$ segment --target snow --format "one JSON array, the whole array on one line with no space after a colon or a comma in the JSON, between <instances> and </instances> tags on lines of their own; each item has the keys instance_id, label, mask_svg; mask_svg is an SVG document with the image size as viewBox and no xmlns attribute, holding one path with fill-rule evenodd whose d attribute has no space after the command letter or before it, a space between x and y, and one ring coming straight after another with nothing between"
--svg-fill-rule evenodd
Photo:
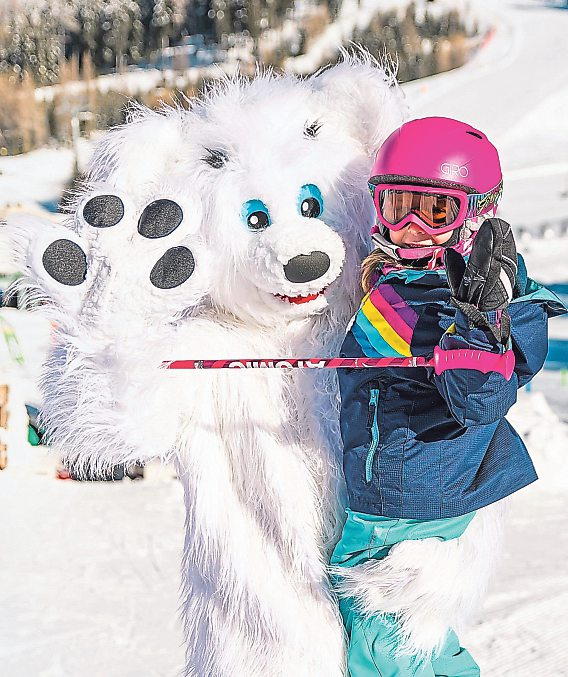
<instances>
[{"instance_id":1,"label":"snow","mask_svg":"<svg viewBox=\"0 0 568 677\"><path fill-rule=\"evenodd\" d=\"M0 674L5 677L121 677L178 675L183 664L182 633L177 614L180 559L183 535L183 504L181 489L171 469L151 466L144 482L82 483L54 480L57 459L25 444L18 432L18 443L12 441L9 468L0 473L0 574ZM518 239L531 275L544 283L568 282L568 235L562 224L568 220L568 63L568 12L531 0L469 0L470 11L494 27L489 40L470 63L458 70L404 86L415 117L432 114L461 117L484 130L500 149L506 175L502 216L525 228ZM530 392L523 390L508 417L523 435L542 479L510 499L510 516L504 560L491 589L478 623L461 637L481 665L483 677L567 676L565 639L568 635L568 573L565 563L568 552L568 533L564 525L568 501L568 377L558 372L543 372L535 378ZM72 152L46 150L18 158L0 158L0 202L57 200L72 161ZM49 328L39 320L4 309L1 315L15 325L30 374L37 373L37 363L49 339ZM34 397L30 376L22 375L5 354L0 354L0 372L22 390L16 399ZM567 338L568 320L558 319L551 324L551 336ZM360 0L364 10L373 0Z\"/></svg>"},{"instance_id":2,"label":"snow","mask_svg":"<svg viewBox=\"0 0 568 677\"><path fill-rule=\"evenodd\" d=\"M93 135L91 140L79 139L77 149L56 147L52 148L42 148L29 153L10 157L0 157L0 210L8 208L34 210L40 205L50 204L56 206L63 191L69 184L72 178L76 159L79 171L83 171L86 167L97 135Z\"/></svg>"},{"instance_id":3,"label":"snow","mask_svg":"<svg viewBox=\"0 0 568 677\"><path fill-rule=\"evenodd\" d=\"M74 159L72 149L43 148L23 155L0 158L0 205L5 206L26 206L50 202L59 198L63 189L72 176ZM22 181L22 176L26 176L26 181Z\"/></svg>"},{"instance_id":4,"label":"snow","mask_svg":"<svg viewBox=\"0 0 568 677\"><path fill-rule=\"evenodd\" d=\"M2 473L0 480L2 503L0 566L3 582L0 598L0 672L4 677L172 677L179 675L183 665L182 634L177 611L178 604L179 566L182 548L184 511L181 485L165 473L141 482L91 484L55 480L53 461L26 449L28 464Z\"/></svg>"},{"instance_id":5,"label":"snow","mask_svg":"<svg viewBox=\"0 0 568 677\"><path fill-rule=\"evenodd\" d=\"M565 559L568 552L568 533L565 528L568 478L568 425L560 421L550 408L542 392L520 392L518 402L508 415L508 419L524 437L540 477L539 481L509 498L509 516L502 564L492 585L479 622L460 638L479 662L483 677L531 677L538 675L560 677L567 674L565 639L568 634L568 617L565 612L568 595L568 572L565 566ZM546 377L560 379L558 372L549 372Z\"/></svg>"},{"instance_id":6,"label":"snow","mask_svg":"<svg viewBox=\"0 0 568 677\"><path fill-rule=\"evenodd\" d=\"M568 80L568 68L557 66L566 64L567 54L565 37L568 31L568 13L533 0L523 2L483 0L474 0L475 15L482 15L494 26L487 43L467 65L453 71L410 83L404 86L413 117L444 115L463 119L484 131L499 149L504 175L504 192L500 215L515 225L537 230L545 223L557 225L563 220L568 220ZM561 244L563 252L568 245L567 240ZM563 278L568 278L568 267Z\"/></svg>"},{"instance_id":7,"label":"snow","mask_svg":"<svg viewBox=\"0 0 568 677\"><path fill-rule=\"evenodd\" d=\"M61 85L51 85L36 89L35 96L36 100L51 102L61 92L63 87L68 94L72 95L82 93L91 86L96 87L97 91L103 94L114 91L133 96L153 91L161 86L178 87L182 88L190 83L195 84L205 77L219 77L224 70L231 70L224 64L217 64L213 66L195 67L189 68L180 73L171 69L143 68L133 67L125 73L113 73L97 77L91 84L84 81L77 81Z\"/></svg>"},{"instance_id":8,"label":"snow","mask_svg":"<svg viewBox=\"0 0 568 677\"><path fill-rule=\"evenodd\" d=\"M568 577L564 564L568 548L568 534L565 528L566 490L551 489L541 481L513 496L509 506L509 523L505 542L503 563L485 603L481 620L471 631L463 634L460 639L480 663L482 677L560 677L568 675L566 663L566 638L568 634L568 617L565 612L568 596Z\"/></svg>"}]
</instances>

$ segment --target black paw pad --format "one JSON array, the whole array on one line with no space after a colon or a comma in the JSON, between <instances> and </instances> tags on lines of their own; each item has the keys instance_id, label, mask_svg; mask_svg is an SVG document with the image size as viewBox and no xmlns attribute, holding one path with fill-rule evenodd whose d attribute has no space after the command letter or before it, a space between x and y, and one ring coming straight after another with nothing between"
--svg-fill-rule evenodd
<instances>
[{"instance_id":1,"label":"black paw pad","mask_svg":"<svg viewBox=\"0 0 568 677\"><path fill-rule=\"evenodd\" d=\"M78 286L86 279L87 267L86 256L81 247L71 240L64 239L60 239L51 243L46 249L41 260L47 273L59 283L69 286Z\"/></svg>"},{"instance_id":2,"label":"black paw pad","mask_svg":"<svg viewBox=\"0 0 568 677\"><path fill-rule=\"evenodd\" d=\"M138 223L138 232L143 236L150 239L157 239L171 234L181 223L183 219L183 212L180 206L176 202L166 199L160 199L151 203L143 210Z\"/></svg>"},{"instance_id":3,"label":"black paw pad","mask_svg":"<svg viewBox=\"0 0 568 677\"><path fill-rule=\"evenodd\" d=\"M153 285L160 289L172 289L182 284L190 278L194 271L195 267L195 261L192 252L184 246L177 246L167 250L154 266L150 274L150 280Z\"/></svg>"},{"instance_id":4,"label":"black paw pad","mask_svg":"<svg viewBox=\"0 0 568 677\"><path fill-rule=\"evenodd\" d=\"M83 216L86 222L90 225L97 228L105 228L115 226L123 218L125 211L123 202L117 195L100 195L90 199L83 207Z\"/></svg>"}]
</instances>

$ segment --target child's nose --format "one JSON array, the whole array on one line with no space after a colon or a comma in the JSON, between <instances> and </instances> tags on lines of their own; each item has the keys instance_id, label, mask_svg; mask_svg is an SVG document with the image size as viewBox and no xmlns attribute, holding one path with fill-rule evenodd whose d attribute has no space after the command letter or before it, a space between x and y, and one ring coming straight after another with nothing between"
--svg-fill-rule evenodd
<instances>
[{"instance_id":1,"label":"child's nose","mask_svg":"<svg viewBox=\"0 0 568 677\"><path fill-rule=\"evenodd\" d=\"M425 232L423 228L419 225L413 221L409 223L409 232L419 235L424 234Z\"/></svg>"}]
</instances>

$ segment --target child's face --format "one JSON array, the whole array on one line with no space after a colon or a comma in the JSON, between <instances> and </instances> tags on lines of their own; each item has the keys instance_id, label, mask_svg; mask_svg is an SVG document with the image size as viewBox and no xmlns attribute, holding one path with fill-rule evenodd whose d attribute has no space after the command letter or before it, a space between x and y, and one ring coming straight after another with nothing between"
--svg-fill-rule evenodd
<instances>
[{"instance_id":1,"label":"child's face","mask_svg":"<svg viewBox=\"0 0 568 677\"><path fill-rule=\"evenodd\" d=\"M413 222L399 230L390 230L390 239L394 245L409 247L423 247L443 244L449 240L452 235L453 231L446 232L438 235L431 235L427 233L417 224Z\"/></svg>"}]
</instances>

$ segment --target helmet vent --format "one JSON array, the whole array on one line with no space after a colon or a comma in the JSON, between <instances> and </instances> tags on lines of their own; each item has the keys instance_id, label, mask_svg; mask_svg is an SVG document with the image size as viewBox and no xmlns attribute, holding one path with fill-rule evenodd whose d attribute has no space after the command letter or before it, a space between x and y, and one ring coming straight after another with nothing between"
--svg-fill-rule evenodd
<instances>
[{"instance_id":1,"label":"helmet vent","mask_svg":"<svg viewBox=\"0 0 568 677\"><path fill-rule=\"evenodd\" d=\"M469 131L465 132L470 135L474 136L482 140L483 140L483 138L481 134L475 132Z\"/></svg>"}]
</instances>

